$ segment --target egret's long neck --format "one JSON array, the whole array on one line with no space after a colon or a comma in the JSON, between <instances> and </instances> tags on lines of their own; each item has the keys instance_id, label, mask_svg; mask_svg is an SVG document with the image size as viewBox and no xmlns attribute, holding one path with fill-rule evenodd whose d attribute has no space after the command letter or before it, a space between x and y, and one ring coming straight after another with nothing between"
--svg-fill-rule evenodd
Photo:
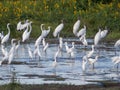
<instances>
[{"instance_id":1,"label":"egret's long neck","mask_svg":"<svg viewBox=\"0 0 120 90\"><path fill-rule=\"evenodd\" d=\"M48 30L50 30L50 27L48 27Z\"/></svg>"},{"instance_id":2,"label":"egret's long neck","mask_svg":"<svg viewBox=\"0 0 120 90\"><path fill-rule=\"evenodd\" d=\"M94 46L92 46L92 51L94 51Z\"/></svg>"},{"instance_id":3,"label":"egret's long neck","mask_svg":"<svg viewBox=\"0 0 120 90\"><path fill-rule=\"evenodd\" d=\"M41 31L43 31L43 25L45 24L41 24Z\"/></svg>"},{"instance_id":4,"label":"egret's long neck","mask_svg":"<svg viewBox=\"0 0 120 90\"><path fill-rule=\"evenodd\" d=\"M28 32L28 26L27 24L27 29L24 31Z\"/></svg>"},{"instance_id":5,"label":"egret's long neck","mask_svg":"<svg viewBox=\"0 0 120 90\"><path fill-rule=\"evenodd\" d=\"M84 24L84 29L86 29L86 26Z\"/></svg>"},{"instance_id":6,"label":"egret's long neck","mask_svg":"<svg viewBox=\"0 0 120 90\"><path fill-rule=\"evenodd\" d=\"M10 34L10 30L9 25L7 25L8 33L9 34Z\"/></svg>"},{"instance_id":7,"label":"egret's long neck","mask_svg":"<svg viewBox=\"0 0 120 90\"><path fill-rule=\"evenodd\" d=\"M56 58L58 57L54 57L54 61L57 62Z\"/></svg>"},{"instance_id":8,"label":"egret's long neck","mask_svg":"<svg viewBox=\"0 0 120 90\"><path fill-rule=\"evenodd\" d=\"M32 31L32 27L30 22L30 29L29 33Z\"/></svg>"}]
</instances>

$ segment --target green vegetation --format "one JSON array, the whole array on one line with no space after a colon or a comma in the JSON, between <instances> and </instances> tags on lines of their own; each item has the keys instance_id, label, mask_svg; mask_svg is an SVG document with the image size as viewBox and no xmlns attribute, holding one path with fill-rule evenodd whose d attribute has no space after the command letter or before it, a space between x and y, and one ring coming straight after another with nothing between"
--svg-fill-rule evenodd
<instances>
[{"instance_id":1,"label":"green vegetation","mask_svg":"<svg viewBox=\"0 0 120 90\"><path fill-rule=\"evenodd\" d=\"M55 28L60 22L61 18L65 20L65 27L61 34L62 37L74 37L72 30L73 25L76 21L78 16L80 16L81 22L81 29L83 26L83 24L86 24L87 28L87 37L93 37L98 30L98 27L103 27L103 30L106 25L110 30L109 34L107 38L108 39L118 39L120 35L120 28L119 30L120 22L120 1L118 0L2 0L4 1L0 1L0 32L3 31L6 33L7 33L6 26L9 21L11 24L11 33L12 31L11 37L20 38L21 38L21 36L22 32L20 32L16 31L16 25L20 20L23 21L27 19L32 20L33 22L33 30L31 34L32 39L33 38L37 38L40 34L41 32L39 27L41 23L47 24L46 25L46 29L50 24L51 28L51 32L49 36L47 37L53 38L52 33Z\"/></svg>"},{"instance_id":2,"label":"green vegetation","mask_svg":"<svg viewBox=\"0 0 120 90\"><path fill-rule=\"evenodd\" d=\"M119 83L117 84L113 84L115 83L111 84L113 83L107 85L107 84L106 82L105 86L93 85L74 85L60 84L49 84L35 85L22 85L14 83L9 83L11 84L5 85L0 86L0 90L120 90L120 85L119 87L120 84Z\"/></svg>"}]
</instances>

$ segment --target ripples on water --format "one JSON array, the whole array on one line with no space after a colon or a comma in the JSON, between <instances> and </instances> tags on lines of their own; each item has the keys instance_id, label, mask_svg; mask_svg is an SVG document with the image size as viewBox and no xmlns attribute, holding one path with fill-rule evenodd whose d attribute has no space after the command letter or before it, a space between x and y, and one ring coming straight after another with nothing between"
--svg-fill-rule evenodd
<instances>
[{"instance_id":1,"label":"ripples on water","mask_svg":"<svg viewBox=\"0 0 120 90\"><path fill-rule=\"evenodd\" d=\"M81 63L82 65L82 58L87 52L91 50L91 45L93 42L92 38L88 40L89 46L86 47L86 48L82 45L78 43L77 39L64 39L64 41L69 41L68 45L71 46L71 42L74 41L75 41L75 58L70 58L67 54L65 50L65 47L63 47L62 56L59 56L57 59L58 63L57 67L53 67L52 65L55 52L57 51L57 47L58 45L57 43L51 44L51 42L49 42L49 47L46 54L42 50L42 44L40 47L41 52L42 56L40 59L40 61L36 56L36 60L35 58L31 61L29 63L29 59L27 49L27 44L21 44L21 46L19 48L18 53L17 51L13 61L21 62L25 62L26 63L18 64L13 64L9 65L3 64L0 68L0 84L5 84L10 82L11 76L13 74L11 74L13 67L15 68L16 76L18 81L23 84L34 84L53 83L61 83L74 84L78 85L92 83L94 83L90 81L107 80L115 80L120 81L120 72L119 67L118 72L113 66L113 64L111 60L111 57L115 56L115 51L113 43L101 43L98 48L97 51L99 51L99 56L98 60L95 64L95 68L93 71L89 65L87 65L87 68L85 73L82 72ZM30 43L29 45L34 51L34 43ZM0 59L2 59L1 50L0 52ZM9 49L10 47L11 46L6 47ZM94 57L96 54L97 53L94 53Z\"/></svg>"}]
</instances>

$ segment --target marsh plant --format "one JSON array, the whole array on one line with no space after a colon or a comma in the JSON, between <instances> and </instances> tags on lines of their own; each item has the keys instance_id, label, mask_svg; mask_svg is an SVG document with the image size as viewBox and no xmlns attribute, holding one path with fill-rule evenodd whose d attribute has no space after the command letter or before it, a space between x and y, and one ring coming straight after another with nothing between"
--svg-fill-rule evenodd
<instances>
[{"instance_id":1,"label":"marsh plant","mask_svg":"<svg viewBox=\"0 0 120 90\"><path fill-rule=\"evenodd\" d=\"M12 33L11 37L17 37L21 36L22 32L20 32L16 31L16 24L20 21L24 22L27 19L29 19L33 21L33 32L31 36L32 38L36 38L36 36L40 33L40 29L39 27L41 23L46 23L44 24L52 26L50 37L52 37L52 32L55 28L57 24L61 22L59 21L64 18L65 20L65 27L63 33L62 31L62 35L68 37L72 37L73 35L73 34L69 32L72 32L72 28L75 21L76 21L79 15L82 23L81 24L86 24L88 33L87 36L89 37L93 37L96 32L98 31L98 27L100 26L104 28L106 25L110 30L111 33L113 33L109 35L108 38L117 38L120 36L119 32L120 32L119 28L120 24L120 11L119 13L120 5L120 1L118 0L13 0L2 0L4 1L0 1L0 32L3 31L6 33L6 25L9 21L11 23ZM82 28L83 25L81 25Z\"/></svg>"}]
</instances>

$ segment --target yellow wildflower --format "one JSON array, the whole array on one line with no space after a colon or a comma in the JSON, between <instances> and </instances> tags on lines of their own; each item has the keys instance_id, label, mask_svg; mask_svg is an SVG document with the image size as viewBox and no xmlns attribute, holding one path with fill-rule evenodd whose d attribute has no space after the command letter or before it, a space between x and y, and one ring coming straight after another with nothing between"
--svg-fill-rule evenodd
<instances>
[{"instance_id":1,"label":"yellow wildflower","mask_svg":"<svg viewBox=\"0 0 120 90\"><path fill-rule=\"evenodd\" d=\"M116 17L119 13L117 10L115 13Z\"/></svg>"},{"instance_id":2,"label":"yellow wildflower","mask_svg":"<svg viewBox=\"0 0 120 90\"><path fill-rule=\"evenodd\" d=\"M2 14L0 14L0 17L2 17Z\"/></svg>"},{"instance_id":3,"label":"yellow wildflower","mask_svg":"<svg viewBox=\"0 0 120 90\"><path fill-rule=\"evenodd\" d=\"M2 7L2 3L0 1L0 7Z\"/></svg>"},{"instance_id":4,"label":"yellow wildflower","mask_svg":"<svg viewBox=\"0 0 120 90\"><path fill-rule=\"evenodd\" d=\"M120 3L118 3L118 8L120 8Z\"/></svg>"},{"instance_id":5,"label":"yellow wildflower","mask_svg":"<svg viewBox=\"0 0 120 90\"><path fill-rule=\"evenodd\" d=\"M55 8L59 8L59 4L57 2L54 6Z\"/></svg>"},{"instance_id":6,"label":"yellow wildflower","mask_svg":"<svg viewBox=\"0 0 120 90\"><path fill-rule=\"evenodd\" d=\"M78 14L77 13L76 9L74 12L74 15Z\"/></svg>"}]
</instances>

